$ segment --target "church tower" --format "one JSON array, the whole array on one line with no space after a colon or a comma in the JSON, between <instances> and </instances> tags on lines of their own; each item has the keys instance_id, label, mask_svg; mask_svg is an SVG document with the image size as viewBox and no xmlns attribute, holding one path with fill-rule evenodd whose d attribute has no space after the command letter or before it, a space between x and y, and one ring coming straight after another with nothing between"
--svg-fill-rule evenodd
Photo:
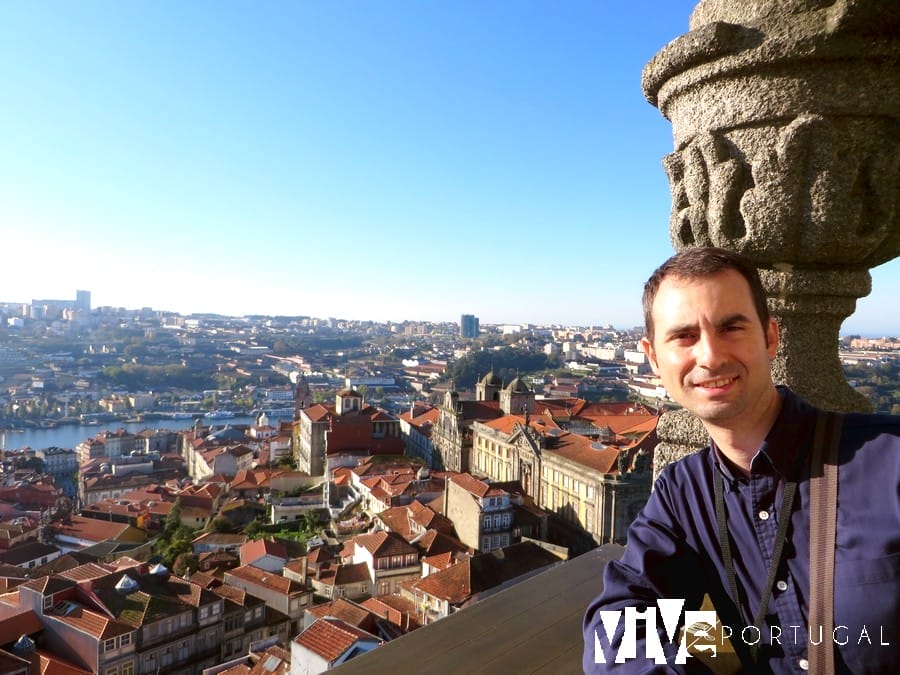
<instances>
[{"instance_id":1,"label":"church tower","mask_svg":"<svg viewBox=\"0 0 900 675\"><path fill-rule=\"evenodd\" d=\"M502 379L491 370L476 385L476 400L483 401L490 401L499 400L500 394L502 387Z\"/></svg>"},{"instance_id":2,"label":"church tower","mask_svg":"<svg viewBox=\"0 0 900 675\"><path fill-rule=\"evenodd\" d=\"M309 408L312 404L312 396L310 386L304 375L300 374L295 387L295 404L294 419L297 420L300 418L300 411Z\"/></svg>"}]
</instances>

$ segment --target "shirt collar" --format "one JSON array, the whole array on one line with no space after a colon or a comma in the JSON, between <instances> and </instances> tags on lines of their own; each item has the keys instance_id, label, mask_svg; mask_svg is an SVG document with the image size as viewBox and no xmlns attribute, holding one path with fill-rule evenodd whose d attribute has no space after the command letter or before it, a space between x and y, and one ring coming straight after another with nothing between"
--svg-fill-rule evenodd
<instances>
[{"instance_id":1,"label":"shirt collar","mask_svg":"<svg viewBox=\"0 0 900 675\"><path fill-rule=\"evenodd\" d=\"M781 410L768 434L751 462L752 471L762 471L764 467L773 469L783 476L790 478L795 477L797 462L811 444L815 423L815 409L785 386L778 386L777 390L782 399ZM709 439L714 464L726 479L733 481L741 477L733 471L713 440Z\"/></svg>"}]
</instances>

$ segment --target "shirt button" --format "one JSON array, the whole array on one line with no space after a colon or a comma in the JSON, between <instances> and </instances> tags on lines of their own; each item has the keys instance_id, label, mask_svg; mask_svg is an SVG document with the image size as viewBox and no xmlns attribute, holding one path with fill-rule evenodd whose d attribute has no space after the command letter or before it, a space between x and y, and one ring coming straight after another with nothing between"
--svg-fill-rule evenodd
<instances>
[{"instance_id":1,"label":"shirt button","mask_svg":"<svg viewBox=\"0 0 900 675\"><path fill-rule=\"evenodd\" d=\"M783 580L779 580L776 584L776 588L780 591L783 591L787 590L788 586L787 582Z\"/></svg>"},{"instance_id":2,"label":"shirt button","mask_svg":"<svg viewBox=\"0 0 900 675\"><path fill-rule=\"evenodd\" d=\"M807 659L803 658L801 658L798 663L799 667L806 672L809 668L809 663Z\"/></svg>"},{"instance_id":3,"label":"shirt button","mask_svg":"<svg viewBox=\"0 0 900 675\"><path fill-rule=\"evenodd\" d=\"M765 521L769 519L770 515L768 511L760 511L758 515L759 519Z\"/></svg>"}]
</instances>

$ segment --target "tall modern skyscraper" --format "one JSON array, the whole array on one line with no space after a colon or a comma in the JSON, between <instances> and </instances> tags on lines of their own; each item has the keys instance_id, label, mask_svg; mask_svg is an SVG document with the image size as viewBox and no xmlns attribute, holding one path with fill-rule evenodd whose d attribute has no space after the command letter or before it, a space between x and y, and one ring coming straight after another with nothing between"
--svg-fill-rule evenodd
<instances>
[{"instance_id":1,"label":"tall modern skyscraper","mask_svg":"<svg viewBox=\"0 0 900 675\"><path fill-rule=\"evenodd\" d=\"M479 333L479 320L476 316L468 314L462 314L460 321L460 337L465 338L477 338Z\"/></svg>"},{"instance_id":2,"label":"tall modern skyscraper","mask_svg":"<svg viewBox=\"0 0 900 675\"><path fill-rule=\"evenodd\" d=\"M84 290L77 290L76 293L75 309L90 312L91 308L91 292Z\"/></svg>"}]
</instances>

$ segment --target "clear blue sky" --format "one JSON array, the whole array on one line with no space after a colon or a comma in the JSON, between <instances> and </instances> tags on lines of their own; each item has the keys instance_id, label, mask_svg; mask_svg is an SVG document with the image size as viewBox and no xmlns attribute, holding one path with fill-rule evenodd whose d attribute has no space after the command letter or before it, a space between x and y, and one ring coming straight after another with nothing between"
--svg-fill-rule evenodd
<instances>
[{"instance_id":1,"label":"clear blue sky","mask_svg":"<svg viewBox=\"0 0 900 675\"><path fill-rule=\"evenodd\" d=\"M34 298L74 298L76 288L92 290L94 304L194 312L285 314L385 320L458 320L460 313L476 313L484 323L512 322L638 325L641 283L672 250L668 237L669 190L660 160L672 147L670 124L642 98L641 67L667 42L686 31L692 0L358 1L310 2L5 2L0 5L0 211L3 275L0 300L26 302ZM844 326L844 332L900 333L890 299L900 273L895 262L874 272L875 291Z\"/></svg>"}]
</instances>

